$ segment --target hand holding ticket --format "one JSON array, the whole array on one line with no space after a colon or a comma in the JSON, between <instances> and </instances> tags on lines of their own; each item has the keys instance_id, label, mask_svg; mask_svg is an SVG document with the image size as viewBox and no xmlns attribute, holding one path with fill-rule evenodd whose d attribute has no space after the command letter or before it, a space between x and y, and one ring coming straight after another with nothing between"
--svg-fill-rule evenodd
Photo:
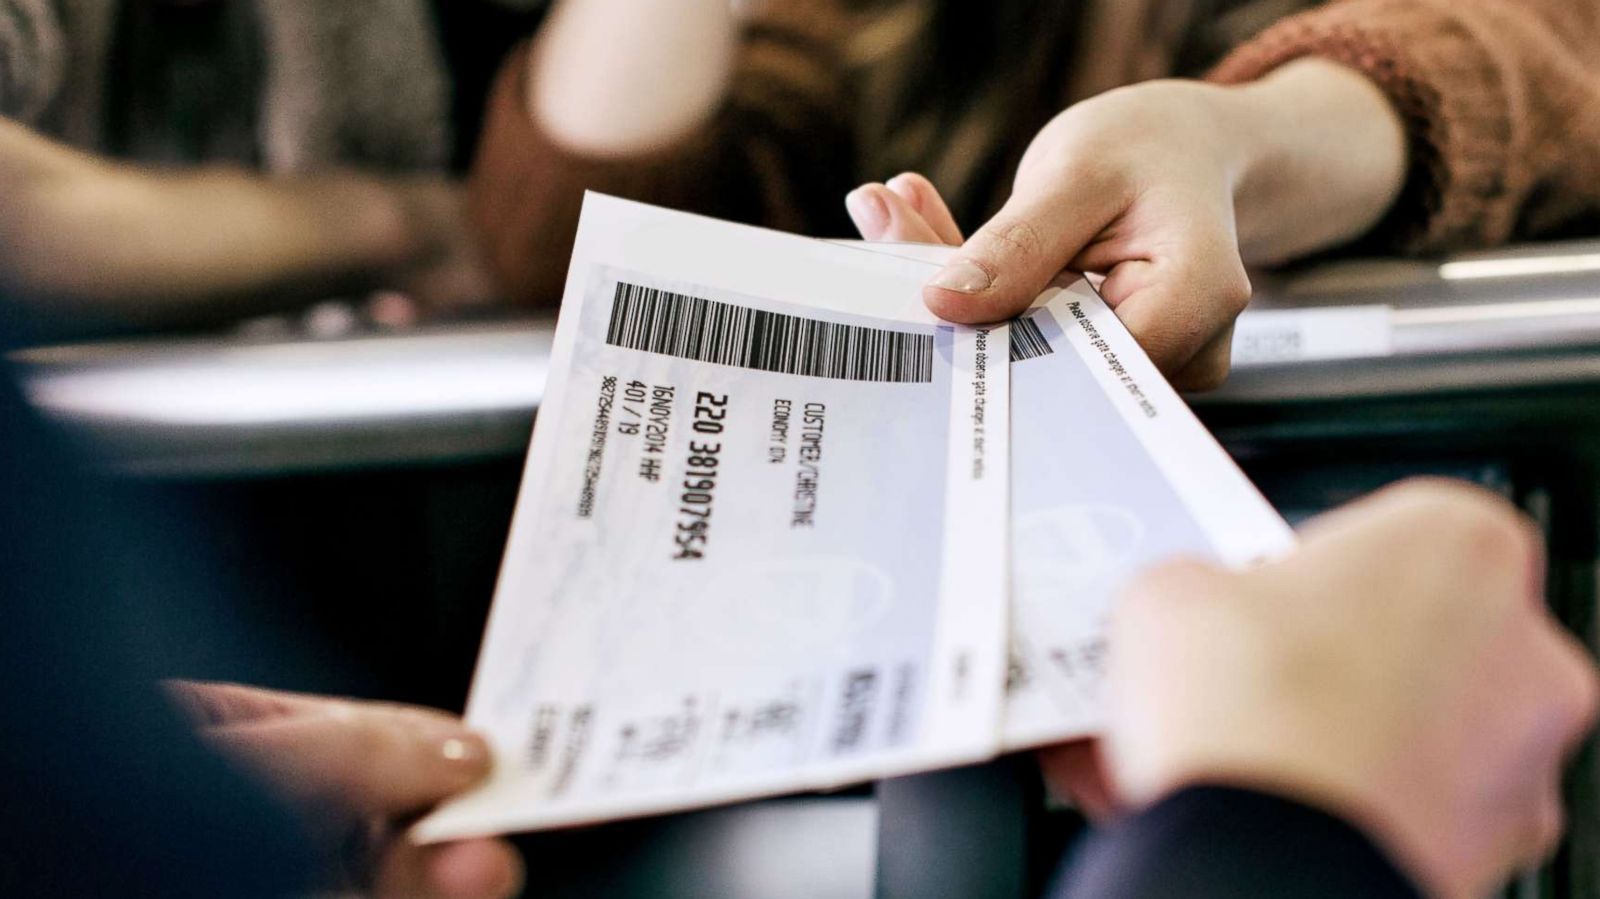
<instances>
[{"instance_id":1,"label":"hand holding ticket","mask_svg":"<svg viewBox=\"0 0 1600 899\"><path fill-rule=\"evenodd\" d=\"M552 366L466 718L488 736L499 760L491 781L417 825L424 840L568 825L798 791L982 760L1000 751L1093 733L1106 604L1118 586L1145 564L1181 552L1240 562L1285 548L1289 532L1180 401L1086 282L1052 290L1014 324L975 329L936 322L921 304L921 285L941 261L927 248L830 244L592 196L587 199L563 302Z\"/></svg>"},{"instance_id":2,"label":"hand holding ticket","mask_svg":"<svg viewBox=\"0 0 1600 899\"><path fill-rule=\"evenodd\" d=\"M1185 405L1086 280L1070 276L1046 292L1012 326L1010 663L1002 747L1020 749L1094 735L1104 722L1100 693L1110 604L1119 590L1140 570L1175 557L1205 558L1236 566L1283 553L1293 545L1291 531ZM945 245L867 244L877 251L943 264L955 250Z\"/></svg>"}]
</instances>

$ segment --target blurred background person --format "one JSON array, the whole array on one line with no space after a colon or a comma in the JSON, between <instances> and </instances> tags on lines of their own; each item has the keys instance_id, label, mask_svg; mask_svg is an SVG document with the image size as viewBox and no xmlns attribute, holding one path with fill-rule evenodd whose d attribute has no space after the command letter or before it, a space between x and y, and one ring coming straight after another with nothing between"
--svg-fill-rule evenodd
<instances>
[{"instance_id":1,"label":"blurred background person","mask_svg":"<svg viewBox=\"0 0 1600 899\"><path fill-rule=\"evenodd\" d=\"M493 292L464 223L454 174L471 157L487 82L513 39L537 26L545 0L363 0L354 4L306 0L0 0L0 291L71 310L50 320L58 326L177 325L236 319L245 314L336 294L357 295L380 289L404 291L432 310L485 300Z\"/></svg>"},{"instance_id":2,"label":"blurred background person","mask_svg":"<svg viewBox=\"0 0 1600 899\"><path fill-rule=\"evenodd\" d=\"M768 0L730 5L724 0L561 0L540 36L508 61L493 95L471 203L504 293L523 302L551 303L557 295L583 187L804 233L833 236L847 228L838 200L855 184L909 171L926 174L924 197L874 184L851 198L851 214L868 237L962 242L964 228L983 227L926 291L933 310L959 321L996 320L1017 313L1064 267L1103 272L1105 294L1160 366L1183 387L1214 387L1227 373L1231 323L1250 296L1245 264L1272 264L1343 246L1384 253L1428 254L1562 234L1594 224L1600 196L1589 160L1600 143L1600 5L1590 0L1210 0L1010 0L981 4L949 0ZM1168 76L1204 77L1206 81L1149 81Z\"/></svg>"}]
</instances>

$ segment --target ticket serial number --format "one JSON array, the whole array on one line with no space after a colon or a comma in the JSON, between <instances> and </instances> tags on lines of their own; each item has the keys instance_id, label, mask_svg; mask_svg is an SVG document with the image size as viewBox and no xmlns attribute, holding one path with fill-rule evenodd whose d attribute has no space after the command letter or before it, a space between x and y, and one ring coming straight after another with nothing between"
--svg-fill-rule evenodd
<instances>
[{"instance_id":1,"label":"ticket serial number","mask_svg":"<svg viewBox=\"0 0 1600 899\"><path fill-rule=\"evenodd\" d=\"M697 394L690 426L696 436L689 441L677 524L674 539L676 549L673 560L702 560L706 551L723 446L719 436L724 432L724 420L727 414L728 396L702 391Z\"/></svg>"}]
</instances>

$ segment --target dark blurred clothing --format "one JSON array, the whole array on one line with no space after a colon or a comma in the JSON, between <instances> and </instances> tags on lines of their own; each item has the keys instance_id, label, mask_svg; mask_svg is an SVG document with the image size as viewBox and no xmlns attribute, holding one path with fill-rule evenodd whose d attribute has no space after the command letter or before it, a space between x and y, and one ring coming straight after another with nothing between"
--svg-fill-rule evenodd
<instances>
[{"instance_id":1,"label":"dark blurred clothing","mask_svg":"<svg viewBox=\"0 0 1600 899\"><path fill-rule=\"evenodd\" d=\"M1299 899L1422 899L1415 887L1367 837L1344 821L1318 810L1267 794L1238 789L1207 787L1186 790L1090 839L1066 871L1056 899L1267 899L1272 896Z\"/></svg>"},{"instance_id":2,"label":"dark blurred clothing","mask_svg":"<svg viewBox=\"0 0 1600 899\"><path fill-rule=\"evenodd\" d=\"M83 472L66 446L38 422L0 368L0 607L5 611L0 636L0 774L4 781L0 818L0 893L7 897L279 897L304 890L321 862L314 857L293 814L201 745L158 691L157 679L192 667L177 662L197 649L213 657L246 652L247 644L231 635L227 578L206 569L203 542L192 526L155 508L130 508L118 489Z\"/></svg>"}]
</instances>

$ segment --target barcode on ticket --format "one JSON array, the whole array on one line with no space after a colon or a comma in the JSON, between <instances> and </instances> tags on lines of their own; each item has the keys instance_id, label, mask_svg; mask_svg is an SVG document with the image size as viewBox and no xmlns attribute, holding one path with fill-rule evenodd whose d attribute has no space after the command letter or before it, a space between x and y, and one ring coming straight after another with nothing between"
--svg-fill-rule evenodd
<instances>
[{"instance_id":1,"label":"barcode on ticket","mask_svg":"<svg viewBox=\"0 0 1600 899\"><path fill-rule=\"evenodd\" d=\"M1012 362L1020 362L1052 354L1053 350L1037 323L1030 316L1013 320L1010 324L1010 357Z\"/></svg>"},{"instance_id":2,"label":"barcode on ticket","mask_svg":"<svg viewBox=\"0 0 1600 899\"><path fill-rule=\"evenodd\" d=\"M627 283L617 283L606 340L609 345L686 359L777 373L867 382L926 383L933 381L933 335L821 321L730 304Z\"/></svg>"}]
</instances>

